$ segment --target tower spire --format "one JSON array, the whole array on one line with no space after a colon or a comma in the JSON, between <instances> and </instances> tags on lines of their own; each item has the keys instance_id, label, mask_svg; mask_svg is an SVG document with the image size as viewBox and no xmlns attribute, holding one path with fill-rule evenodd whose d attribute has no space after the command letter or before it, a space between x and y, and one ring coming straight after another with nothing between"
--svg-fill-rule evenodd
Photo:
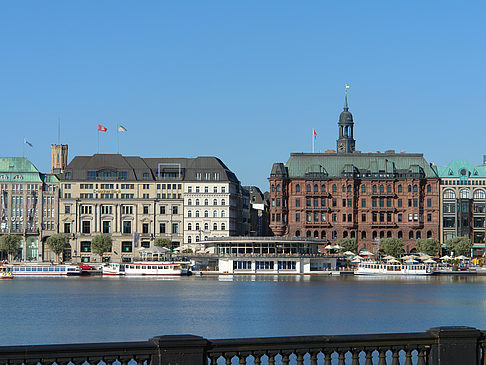
<instances>
[{"instance_id":1,"label":"tower spire","mask_svg":"<svg viewBox=\"0 0 486 365\"><path fill-rule=\"evenodd\" d=\"M348 105L347 96L347 92L349 88L349 85L347 84L345 84L345 102L344 111L348 111L349 110Z\"/></svg>"}]
</instances>

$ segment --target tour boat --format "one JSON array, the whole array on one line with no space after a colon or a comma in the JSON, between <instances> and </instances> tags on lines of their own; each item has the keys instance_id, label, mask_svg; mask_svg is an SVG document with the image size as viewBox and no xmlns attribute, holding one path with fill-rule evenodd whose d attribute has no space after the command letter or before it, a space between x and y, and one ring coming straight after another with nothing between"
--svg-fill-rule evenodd
<instances>
[{"instance_id":1,"label":"tour boat","mask_svg":"<svg viewBox=\"0 0 486 365\"><path fill-rule=\"evenodd\" d=\"M12 279L14 278L12 272L10 268L5 266L1 266L0 269L0 279Z\"/></svg>"},{"instance_id":2,"label":"tour boat","mask_svg":"<svg viewBox=\"0 0 486 365\"><path fill-rule=\"evenodd\" d=\"M12 264L6 265L11 271L14 276L72 276L81 274L81 270L78 266L74 265L66 264L47 264L39 263L37 264L24 263L20 264Z\"/></svg>"},{"instance_id":3,"label":"tour boat","mask_svg":"<svg viewBox=\"0 0 486 365\"><path fill-rule=\"evenodd\" d=\"M109 263L102 267L103 275L112 276L175 276L192 275L191 271L188 268L190 263L186 262L160 262L155 261L151 262L144 262L122 263Z\"/></svg>"},{"instance_id":4,"label":"tour boat","mask_svg":"<svg viewBox=\"0 0 486 365\"><path fill-rule=\"evenodd\" d=\"M391 264L375 262L363 262L359 263L357 268L354 272L355 275L429 275L433 274L433 270L428 265L422 264Z\"/></svg>"}]
</instances>

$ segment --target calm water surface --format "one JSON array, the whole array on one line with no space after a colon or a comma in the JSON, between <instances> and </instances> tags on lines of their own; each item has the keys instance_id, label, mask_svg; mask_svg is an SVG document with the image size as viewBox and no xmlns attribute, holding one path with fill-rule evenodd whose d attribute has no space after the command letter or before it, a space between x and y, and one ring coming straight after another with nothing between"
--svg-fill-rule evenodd
<instances>
[{"instance_id":1,"label":"calm water surface","mask_svg":"<svg viewBox=\"0 0 486 365\"><path fill-rule=\"evenodd\" d=\"M0 315L3 330L0 334L0 345L143 340L159 335L188 333L213 338L307 335L420 331L436 326L449 325L464 325L486 329L486 277L431 277L420 279L407 278L325 277L189 277L171 279L82 277L78 278L20 278L0 281Z\"/></svg>"}]
</instances>

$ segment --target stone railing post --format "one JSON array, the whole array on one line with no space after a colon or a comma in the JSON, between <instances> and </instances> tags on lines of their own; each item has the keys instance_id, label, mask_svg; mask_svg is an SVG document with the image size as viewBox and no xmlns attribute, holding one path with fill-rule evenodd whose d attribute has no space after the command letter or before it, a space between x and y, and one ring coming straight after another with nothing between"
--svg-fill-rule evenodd
<instances>
[{"instance_id":1,"label":"stone railing post","mask_svg":"<svg viewBox=\"0 0 486 365\"><path fill-rule=\"evenodd\" d=\"M429 329L427 332L431 333L436 339L435 345L432 347L431 356L431 364L438 365L479 365L479 340L481 332L475 328L460 326L453 326L449 327L438 327Z\"/></svg>"},{"instance_id":2,"label":"stone railing post","mask_svg":"<svg viewBox=\"0 0 486 365\"><path fill-rule=\"evenodd\" d=\"M207 365L207 345L210 342L202 337L190 335L173 335L171 336L161 336L152 338L148 340L156 345L156 352L152 358L151 365Z\"/></svg>"}]
</instances>

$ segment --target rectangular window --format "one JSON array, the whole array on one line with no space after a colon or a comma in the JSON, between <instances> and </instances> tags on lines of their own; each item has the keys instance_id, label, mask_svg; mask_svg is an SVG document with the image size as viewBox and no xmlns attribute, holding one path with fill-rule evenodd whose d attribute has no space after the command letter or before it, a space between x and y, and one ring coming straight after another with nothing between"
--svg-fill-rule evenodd
<instances>
[{"instance_id":1,"label":"rectangular window","mask_svg":"<svg viewBox=\"0 0 486 365\"><path fill-rule=\"evenodd\" d=\"M172 233L175 234L179 233L179 227L178 223L173 223L172 226Z\"/></svg>"},{"instance_id":2,"label":"rectangular window","mask_svg":"<svg viewBox=\"0 0 486 365\"><path fill-rule=\"evenodd\" d=\"M377 202L376 198L373 197L372 200L372 207L377 207Z\"/></svg>"},{"instance_id":3,"label":"rectangular window","mask_svg":"<svg viewBox=\"0 0 486 365\"><path fill-rule=\"evenodd\" d=\"M149 206L145 205L143 207L143 214L149 214Z\"/></svg>"},{"instance_id":4,"label":"rectangular window","mask_svg":"<svg viewBox=\"0 0 486 365\"><path fill-rule=\"evenodd\" d=\"M321 205L322 207L326 207L326 198L321 198Z\"/></svg>"},{"instance_id":5,"label":"rectangular window","mask_svg":"<svg viewBox=\"0 0 486 365\"><path fill-rule=\"evenodd\" d=\"M413 199L413 207L417 207L418 205L418 201L415 197L415 199Z\"/></svg>"},{"instance_id":6,"label":"rectangular window","mask_svg":"<svg viewBox=\"0 0 486 365\"><path fill-rule=\"evenodd\" d=\"M334 197L332 200L332 207L336 207L337 205L337 201Z\"/></svg>"},{"instance_id":7,"label":"rectangular window","mask_svg":"<svg viewBox=\"0 0 486 365\"><path fill-rule=\"evenodd\" d=\"M166 214L166 207L164 206L160 206L159 209L160 214Z\"/></svg>"},{"instance_id":8,"label":"rectangular window","mask_svg":"<svg viewBox=\"0 0 486 365\"><path fill-rule=\"evenodd\" d=\"M300 207L300 198L296 198L296 207Z\"/></svg>"},{"instance_id":9,"label":"rectangular window","mask_svg":"<svg viewBox=\"0 0 486 365\"><path fill-rule=\"evenodd\" d=\"M402 207L402 200L403 199L399 198L397 203L398 207Z\"/></svg>"},{"instance_id":10,"label":"rectangular window","mask_svg":"<svg viewBox=\"0 0 486 365\"><path fill-rule=\"evenodd\" d=\"M314 207L318 207L319 205L319 200L318 198L314 198L313 201Z\"/></svg>"},{"instance_id":11,"label":"rectangular window","mask_svg":"<svg viewBox=\"0 0 486 365\"><path fill-rule=\"evenodd\" d=\"M65 212L63 213L67 214L70 214L70 210L71 206L69 205L65 205L64 208L65 208Z\"/></svg>"},{"instance_id":12,"label":"rectangular window","mask_svg":"<svg viewBox=\"0 0 486 365\"><path fill-rule=\"evenodd\" d=\"M429 214L427 214L427 222L431 222L432 220L432 216L429 212Z\"/></svg>"},{"instance_id":13,"label":"rectangular window","mask_svg":"<svg viewBox=\"0 0 486 365\"><path fill-rule=\"evenodd\" d=\"M306 216L306 220L307 222L311 222L312 217L311 213L307 213Z\"/></svg>"},{"instance_id":14,"label":"rectangular window","mask_svg":"<svg viewBox=\"0 0 486 365\"><path fill-rule=\"evenodd\" d=\"M397 216L397 220L398 222L402 222L402 214L398 214Z\"/></svg>"},{"instance_id":15,"label":"rectangular window","mask_svg":"<svg viewBox=\"0 0 486 365\"><path fill-rule=\"evenodd\" d=\"M300 222L300 213L296 213L296 222Z\"/></svg>"},{"instance_id":16,"label":"rectangular window","mask_svg":"<svg viewBox=\"0 0 486 365\"><path fill-rule=\"evenodd\" d=\"M345 222L346 222L346 214L342 214L342 221Z\"/></svg>"},{"instance_id":17,"label":"rectangular window","mask_svg":"<svg viewBox=\"0 0 486 365\"><path fill-rule=\"evenodd\" d=\"M281 218L281 217L280 213L277 213L276 216L276 221L279 222L280 222Z\"/></svg>"},{"instance_id":18,"label":"rectangular window","mask_svg":"<svg viewBox=\"0 0 486 365\"><path fill-rule=\"evenodd\" d=\"M391 207L392 205L391 198L387 198L387 202L386 203L387 207Z\"/></svg>"},{"instance_id":19,"label":"rectangular window","mask_svg":"<svg viewBox=\"0 0 486 365\"><path fill-rule=\"evenodd\" d=\"M337 221L337 216L334 212L332 215L332 221L335 222Z\"/></svg>"},{"instance_id":20,"label":"rectangular window","mask_svg":"<svg viewBox=\"0 0 486 365\"><path fill-rule=\"evenodd\" d=\"M361 207L365 208L366 206L366 199L362 198L364 199L361 199Z\"/></svg>"},{"instance_id":21,"label":"rectangular window","mask_svg":"<svg viewBox=\"0 0 486 365\"><path fill-rule=\"evenodd\" d=\"M166 233L166 223L160 223L159 226L159 233Z\"/></svg>"},{"instance_id":22,"label":"rectangular window","mask_svg":"<svg viewBox=\"0 0 486 365\"><path fill-rule=\"evenodd\" d=\"M80 248L81 252L91 252L91 242L89 241L81 241Z\"/></svg>"},{"instance_id":23,"label":"rectangular window","mask_svg":"<svg viewBox=\"0 0 486 365\"><path fill-rule=\"evenodd\" d=\"M346 199L342 199L342 206L345 207L346 207Z\"/></svg>"},{"instance_id":24,"label":"rectangular window","mask_svg":"<svg viewBox=\"0 0 486 365\"><path fill-rule=\"evenodd\" d=\"M64 223L64 233L71 233L71 224L69 223Z\"/></svg>"},{"instance_id":25,"label":"rectangular window","mask_svg":"<svg viewBox=\"0 0 486 365\"><path fill-rule=\"evenodd\" d=\"M311 206L311 198L306 198L306 206L309 207Z\"/></svg>"},{"instance_id":26,"label":"rectangular window","mask_svg":"<svg viewBox=\"0 0 486 365\"><path fill-rule=\"evenodd\" d=\"M347 201L347 205L348 207L352 207L352 199L348 199Z\"/></svg>"},{"instance_id":27,"label":"rectangular window","mask_svg":"<svg viewBox=\"0 0 486 365\"><path fill-rule=\"evenodd\" d=\"M131 234L132 232L132 226L131 221L123 221L123 233L126 234Z\"/></svg>"},{"instance_id":28,"label":"rectangular window","mask_svg":"<svg viewBox=\"0 0 486 365\"><path fill-rule=\"evenodd\" d=\"M147 234L149 233L149 223L143 223L142 226L142 233Z\"/></svg>"},{"instance_id":29,"label":"rectangular window","mask_svg":"<svg viewBox=\"0 0 486 365\"><path fill-rule=\"evenodd\" d=\"M366 214L362 214L361 216L361 220L362 222L366 222Z\"/></svg>"},{"instance_id":30,"label":"rectangular window","mask_svg":"<svg viewBox=\"0 0 486 365\"><path fill-rule=\"evenodd\" d=\"M280 198L277 198L276 201L276 206L279 207L280 207L281 203L281 202Z\"/></svg>"},{"instance_id":31,"label":"rectangular window","mask_svg":"<svg viewBox=\"0 0 486 365\"><path fill-rule=\"evenodd\" d=\"M122 252L132 252L132 242L130 241L122 241Z\"/></svg>"},{"instance_id":32,"label":"rectangular window","mask_svg":"<svg viewBox=\"0 0 486 365\"><path fill-rule=\"evenodd\" d=\"M384 207L384 198L379 198L379 205L380 207Z\"/></svg>"},{"instance_id":33,"label":"rectangular window","mask_svg":"<svg viewBox=\"0 0 486 365\"><path fill-rule=\"evenodd\" d=\"M178 214L178 206L172 206L172 214L174 215Z\"/></svg>"},{"instance_id":34,"label":"rectangular window","mask_svg":"<svg viewBox=\"0 0 486 365\"><path fill-rule=\"evenodd\" d=\"M91 233L90 232L90 223L92 222L88 221L82 221L82 233L87 234Z\"/></svg>"},{"instance_id":35,"label":"rectangular window","mask_svg":"<svg viewBox=\"0 0 486 365\"><path fill-rule=\"evenodd\" d=\"M374 212L372 214L372 222L377 222L377 214L378 213Z\"/></svg>"},{"instance_id":36,"label":"rectangular window","mask_svg":"<svg viewBox=\"0 0 486 365\"><path fill-rule=\"evenodd\" d=\"M112 233L111 232L111 221L103 221L102 224L102 230L104 234Z\"/></svg>"},{"instance_id":37,"label":"rectangular window","mask_svg":"<svg viewBox=\"0 0 486 365\"><path fill-rule=\"evenodd\" d=\"M427 207L431 207L432 206L432 202L431 199L427 199Z\"/></svg>"}]
</instances>

